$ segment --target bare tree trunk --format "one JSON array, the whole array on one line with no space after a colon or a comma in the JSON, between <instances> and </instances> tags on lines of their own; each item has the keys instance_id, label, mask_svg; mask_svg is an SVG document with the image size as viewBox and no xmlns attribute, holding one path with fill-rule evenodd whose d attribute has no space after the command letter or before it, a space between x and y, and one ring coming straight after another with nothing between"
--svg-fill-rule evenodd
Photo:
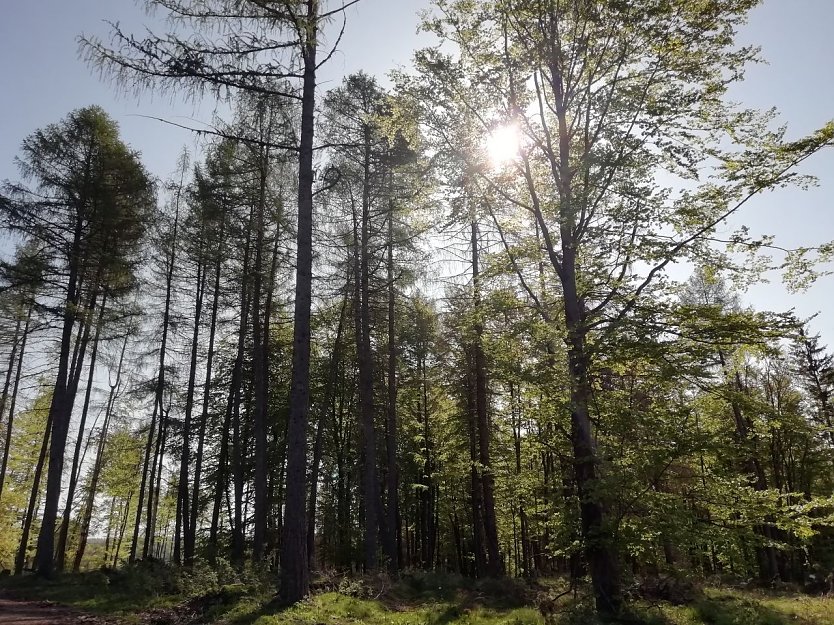
<instances>
[{"instance_id":1,"label":"bare tree trunk","mask_svg":"<svg viewBox=\"0 0 834 625\"><path fill-rule=\"evenodd\" d=\"M364 145L361 218L357 218L354 207L354 279L355 284L354 313L356 329L356 350L359 368L359 422L362 445L362 503L365 520L364 533L364 559L365 571L371 571L377 567L377 538L380 534L379 486L376 467L376 429L374 425L374 365L371 347L370 278L369 257L371 207L370 202L371 185L370 176L371 143L370 129L366 127L364 134Z\"/></svg>"},{"instance_id":2,"label":"bare tree trunk","mask_svg":"<svg viewBox=\"0 0 834 625\"><path fill-rule=\"evenodd\" d=\"M245 338L249 315L249 266L251 243L251 225L254 213L250 211L243 259L240 298L240 315L237 346L221 436L221 444L218 462L218 475L212 514L209 539L209 548L212 558L217 556L217 537L219 529L219 518L223 492L227 492L226 478L229 453L229 440L230 430L233 437L232 458L232 472L235 496L235 516L229 515L232 520L232 547L231 560L239 564L243 557L242 520L238 517L239 500L242 495L242 467L239 446L239 413L237 408L242 380L242 369L245 347Z\"/></svg>"},{"instance_id":3,"label":"bare tree trunk","mask_svg":"<svg viewBox=\"0 0 834 625\"><path fill-rule=\"evenodd\" d=\"M196 453L190 517L191 524L190 533L196 540L197 520L199 509L200 485L204 451L205 436L207 427L211 385L213 369L213 363L217 321L219 306L220 282L222 263L222 256L219 250L223 248L224 236L225 218L223 216L218 239L218 249L215 260L215 270L209 332L209 338L207 359L203 393L202 411L199 425L198 442ZM218 491L222 491L222 482L218 482L217 487ZM209 544L213 544L210 539Z\"/></svg>"},{"instance_id":4,"label":"bare tree trunk","mask_svg":"<svg viewBox=\"0 0 834 625\"><path fill-rule=\"evenodd\" d=\"M129 516L130 504L134 492L131 490L125 503L123 512L120 516L120 526L112 565L115 569L118 563L121 547Z\"/></svg>"},{"instance_id":5,"label":"bare tree trunk","mask_svg":"<svg viewBox=\"0 0 834 625\"><path fill-rule=\"evenodd\" d=\"M111 538L113 531L113 523L115 516L116 497L112 495L111 499L110 508L107 521L107 528L102 565L103 566L107 566L110 560ZM115 537L113 537L113 542L115 542Z\"/></svg>"},{"instance_id":6,"label":"bare tree trunk","mask_svg":"<svg viewBox=\"0 0 834 625\"><path fill-rule=\"evenodd\" d=\"M471 370L475 367L471 366L467 376L467 407L469 415L469 429L470 481L470 495L473 537L474 565L474 577L481 577L486 571L486 560L484 552L484 535L482 511L483 504L482 499L483 494L481 474L479 467L476 397L477 393L475 380Z\"/></svg>"},{"instance_id":7,"label":"bare tree trunk","mask_svg":"<svg viewBox=\"0 0 834 625\"><path fill-rule=\"evenodd\" d=\"M252 359L254 394L254 436L255 440L254 457L255 470L254 483L254 525L252 559L256 562L263 560L266 535L267 465L267 389L265 383L265 368L263 344L264 326L261 317L261 300L262 296L266 187L268 171L269 154L266 148L260 146L258 159L259 175L259 189L254 221L255 237L255 248L253 273L252 324L253 332Z\"/></svg>"},{"instance_id":8,"label":"bare tree trunk","mask_svg":"<svg viewBox=\"0 0 834 625\"><path fill-rule=\"evenodd\" d=\"M264 540L265 557L269 558L275 550L277 536L276 532L271 530L280 529L282 525L281 507L280 503L283 499L283 488L286 457L286 422L281 430L281 437L279 441L279 430L273 422L270 429L273 433L273 447L277 453L270 462L269 448L266 449L266 463L267 485L265 500L265 522L268 533ZM278 214L273 239L270 268L267 278L263 316L263 330L261 343L262 359L262 381L265 398L265 406L268 404L268 395L270 387L270 373L271 353L270 336L273 312L274 296L278 265L281 217L283 199L279 196ZM267 471L270 463L278 465L277 470ZM265 407L265 415L269 413Z\"/></svg>"},{"instance_id":9,"label":"bare tree trunk","mask_svg":"<svg viewBox=\"0 0 834 625\"><path fill-rule=\"evenodd\" d=\"M481 484L483 492L482 509L487 558L485 573L492 578L501 575L501 567L495 510L494 491L494 473L492 469L489 446L491 436L487 397L486 365L483 349L483 329L481 303L479 259L478 228L477 223L473 219L471 226L472 267L475 316L476 317L474 330L475 338L474 351L475 403L478 438L479 460L481 475Z\"/></svg>"},{"instance_id":10,"label":"bare tree trunk","mask_svg":"<svg viewBox=\"0 0 834 625\"><path fill-rule=\"evenodd\" d=\"M15 574L18 575L22 574L25 563L32 523L38 506L38 498L41 480L45 462L47 457L51 432L52 411L50 409L45 426L41 448L35 469L32 487L26 513L23 521L21 538L15 562Z\"/></svg>"},{"instance_id":11,"label":"bare tree trunk","mask_svg":"<svg viewBox=\"0 0 834 625\"><path fill-rule=\"evenodd\" d=\"M388 350L386 434L387 469L386 473L387 491L387 532L385 549L390 571L395 572L401 567L401 551L399 525L399 508L397 448L398 435L397 414L397 359L395 307L396 297L394 281L393 237L394 204L393 197L389 202L387 239L388 338Z\"/></svg>"},{"instance_id":12,"label":"bare tree trunk","mask_svg":"<svg viewBox=\"0 0 834 625\"><path fill-rule=\"evenodd\" d=\"M115 382L111 385L95 461L93 467L85 505L84 512L79 531L79 541L73 565L73 572L79 572L86 545L95 502L95 498L107 436L115 402L121 381L121 373L124 361L124 357L129 337L126 335L121 350Z\"/></svg>"},{"instance_id":13,"label":"bare tree trunk","mask_svg":"<svg viewBox=\"0 0 834 625\"><path fill-rule=\"evenodd\" d=\"M156 419L159 418L159 430L162 431L163 409L163 399L165 375L165 364L168 334L170 323L170 310L172 295L172 287L176 253L177 236L181 195L184 183L185 169L184 164L181 171L181 180L175 199L175 213L170 251L168 256L166 270L166 293L162 324L162 334L160 349L154 405L148 437L145 448L145 453L134 527L129 558L129 564L135 561L143 510L143 506L148 478L148 472L150 468L151 487L153 483L153 469L150 458L156 431ZM147 524L143 550L143 558L148 556L149 536L153 529ZM153 488L148 488L148 520L150 520L152 507L152 497L150 493ZM157 449L160 443L157 439Z\"/></svg>"},{"instance_id":14,"label":"bare tree trunk","mask_svg":"<svg viewBox=\"0 0 834 625\"><path fill-rule=\"evenodd\" d=\"M0 464L0 499L2 499L3 487L7 469L12 437L15 412L19 386L33 308L31 303L28 308L26 319L19 345L20 349L17 360L6 431L2 460ZM14 345L9 362L9 369L4 387L2 402L0 406L0 418L2 416L7 398L7 390L9 383L9 376L15 363L14 352L18 345L18 333L16 328Z\"/></svg>"},{"instance_id":15,"label":"bare tree trunk","mask_svg":"<svg viewBox=\"0 0 834 625\"><path fill-rule=\"evenodd\" d=\"M56 570L60 572L64 571L68 536L73 504L78 481L80 477L80 464L82 446L95 373L101 329L106 306L106 295L102 300L97 321L91 355L85 395L74 452L69 484L56 552Z\"/></svg>"},{"instance_id":16,"label":"bare tree trunk","mask_svg":"<svg viewBox=\"0 0 834 625\"><path fill-rule=\"evenodd\" d=\"M306 15L303 20L302 53L304 68L299 159L298 210L295 306L290 407L287 440L287 481L281 555L281 575L280 596L283 603L296 603L309 592L309 570L306 549L306 437L309 408L310 330L310 319L312 288L313 149L315 125L316 58L319 23L319 0L306 0Z\"/></svg>"},{"instance_id":17,"label":"bare tree trunk","mask_svg":"<svg viewBox=\"0 0 834 625\"><path fill-rule=\"evenodd\" d=\"M196 289L192 339L191 344L190 361L182 435L182 443L179 473L174 543L174 560L179 564L181 555L181 539L184 544L184 560L187 565L192 564L194 559L195 537L191 534L189 484L190 445L191 427L196 381L200 326L206 282L206 266L203 256L203 241L204 227L200 227L197 264Z\"/></svg>"},{"instance_id":18,"label":"bare tree trunk","mask_svg":"<svg viewBox=\"0 0 834 625\"><path fill-rule=\"evenodd\" d=\"M36 562L38 573L45 577L51 577L53 572L54 543L55 539L54 532L61 489L64 455L72 407L68 389L69 361L72 337L80 296L78 292L80 261L80 250L83 222L79 216L76 223L70 255L70 262L66 296L63 307L62 329L57 371L50 410L49 420L52 431L50 436L49 457L44 514L38 539Z\"/></svg>"},{"instance_id":19,"label":"bare tree trunk","mask_svg":"<svg viewBox=\"0 0 834 625\"><path fill-rule=\"evenodd\" d=\"M348 299L349 289L346 285L345 294L342 302L336 336L329 364L329 374L317 424L311 469L310 484L310 496L308 504L307 551L310 569L315 566L315 518L317 502L319 475L327 416L330 411L335 409L334 399L340 361L342 335Z\"/></svg>"}]
</instances>

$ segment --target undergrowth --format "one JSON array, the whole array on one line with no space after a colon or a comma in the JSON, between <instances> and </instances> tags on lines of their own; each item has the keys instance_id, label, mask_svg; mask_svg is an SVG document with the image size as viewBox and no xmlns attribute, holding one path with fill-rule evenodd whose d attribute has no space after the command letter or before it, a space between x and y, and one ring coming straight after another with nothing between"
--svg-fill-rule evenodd
<instances>
[{"instance_id":1,"label":"undergrowth","mask_svg":"<svg viewBox=\"0 0 834 625\"><path fill-rule=\"evenodd\" d=\"M105 570L62 576L49 581L27 576L0 580L0 591L7 595L63 603L90 612L115 616L127 623L154 623L160 625L452 625L606 625L595 614L586 587L570 593L562 580L540 580L532 584L519 580L474 580L456 575L417 571L405 573L394 581L386 575L364 576L321 575L314 582L314 595L291 608L282 608L274 602L277 579L268 571L247 566L238 569L225 563L212 567L200 562L189 568L179 568L152 561L118 570ZM623 625L834 625L834 599L792 593L724 587L682 588L675 584L671 597L663 597L657 585L639 587L632 593L628 610L614 622Z\"/></svg>"}]
</instances>

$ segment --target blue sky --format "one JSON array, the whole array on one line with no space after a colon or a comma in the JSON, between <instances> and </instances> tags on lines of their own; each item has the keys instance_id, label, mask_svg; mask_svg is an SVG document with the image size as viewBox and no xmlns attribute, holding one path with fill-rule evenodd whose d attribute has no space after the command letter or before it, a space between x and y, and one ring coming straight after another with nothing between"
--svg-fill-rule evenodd
<instances>
[{"instance_id":1,"label":"blue sky","mask_svg":"<svg viewBox=\"0 0 834 625\"><path fill-rule=\"evenodd\" d=\"M0 180L18 176L12 161L23 138L35 129L58 120L77 107L99 103L120 123L124 139L142 154L149 171L163 178L175 169L176 158L183 145L195 148L195 136L138 115L161 117L184 124L211 119L216 105L208 100L196 105L146 93L137 101L134 95L120 95L114 86L102 80L79 59L76 38L81 33L107 37L109 30L103 20L119 21L125 30L140 33L145 25L161 32L160 18L146 15L134 0L5 0L0 15L0 164ZM752 12L749 25L739 34L741 42L759 45L769 63L750 68L745 83L734 90L733 97L747 106L778 108L791 136L800 136L834 118L834 0L766 0ZM340 50L319 77L324 90L338 83L343 75L360 69L381 77L396 66L408 64L413 50L431 40L417 36L418 11L428 6L428 0L365 0L348 10L348 26ZM813 245L834 238L834 149L810 161L803 170L820 177L820 187L807 192L779 191L758 199L741 217L754 233L773 233L781 246ZM777 310L795 308L802 317L822 311L812 327L834 346L834 277L823 278L806 293L791 295L775 279L770 283L752 288L744 298L758 308Z\"/></svg>"}]
</instances>

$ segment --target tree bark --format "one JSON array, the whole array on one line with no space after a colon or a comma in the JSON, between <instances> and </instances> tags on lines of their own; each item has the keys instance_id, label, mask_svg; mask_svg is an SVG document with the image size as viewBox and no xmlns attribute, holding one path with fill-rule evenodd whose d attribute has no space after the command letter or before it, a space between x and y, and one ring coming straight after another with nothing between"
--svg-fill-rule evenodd
<instances>
[{"instance_id":1,"label":"tree bark","mask_svg":"<svg viewBox=\"0 0 834 625\"><path fill-rule=\"evenodd\" d=\"M205 437L207 427L213 366L217 321L219 306L220 282L222 263L222 256L219 250L223 248L225 224L225 217L222 216L218 241L218 250L216 254L212 301L209 328L209 337L205 379L204 383L202 405L195 462L190 518L191 524L189 531L192 537L196 540L197 526L197 518L199 511L200 486L204 451ZM222 482L218 482L217 490L222 492ZM213 544L210 539L209 544Z\"/></svg>"},{"instance_id":2,"label":"tree bark","mask_svg":"<svg viewBox=\"0 0 834 625\"><path fill-rule=\"evenodd\" d=\"M386 430L387 469L386 473L387 499L387 530L385 549L389 570L394 573L401 567L401 555L399 525L399 508L397 448L398 435L397 414L397 359L395 307L396 297L394 283L393 234L394 202L392 197L389 202L387 238L387 280L388 302L388 352Z\"/></svg>"},{"instance_id":3,"label":"tree bark","mask_svg":"<svg viewBox=\"0 0 834 625\"><path fill-rule=\"evenodd\" d=\"M44 513L37 544L36 566L39 576L52 577L54 566L54 557L55 527L59 502L63 472L64 454L72 407L68 384L70 349L80 296L77 290L79 281L80 259L80 251L83 228L83 221L79 215L76 220L71 248L69 272L62 321L62 328L57 371L50 410L49 420L51 428Z\"/></svg>"},{"instance_id":4,"label":"tree bark","mask_svg":"<svg viewBox=\"0 0 834 625\"><path fill-rule=\"evenodd\" d=\"M182 549L186 566L193 563L195 546L195 537L191 534L189 480L191 426L195 392L200 328L206 284L206 265L203 252L204 225L200 227L198 250L195 303L193 319L193 330L191 344L190 361L182 435L182 444L180 460L174 543L174 561L179 563Z\"/></svg>"},{"instance_id":5,"label":"tree bark","mask_svg":"<svg viewBox=\"0 0 834 625\"><path fill-rule=\"evenodd\" d=\"M56 552L56 570L60 572L64 571L67 544L73 504L78 481L80 476L80 468L81 452L94 378L101 330L106 306L106 295L102 300L97 320L91 355L84 401L79 424L79 429L74 451L73 460L62 522L59 532L59 537Z\"/></svg>"},{"instance_id":6,"label":"tree bark","mask_svg":"<svg viewBox=\"0 0 834 625\"><path fill-rule=\"evenodd\" d=\"M316 53L319 34L319 0L306 0L306 15L302 25L305 32L298 32L302 37L303 81L299 164L297 245L294 326L290 407L287 440L287 482L281 556L281 575L280 598L285 603L296 603L309 592L309 571L306 550L306 509L305 505L306 457L306 436L309 407L310 323L312 285L312 233L313 211L313 145L315 124Z\"/></svg>"},{"instance_id":7,"label":"tree bark","mask_svg":"<svg viewBox=\"0 0 834 625\"><path fill-rule=\"evenodd\" d=\"M341 345L345 316L348 298L348 289L346 285L345 294L342 302L336 336L330 358L328 379L316 429L310 480L310 496L308 504L307 531L307 544L308 566L312 569L315 565L315 517L317 504L319 473L328 412L335 411L334 397L340 363Z\"/></svg>"},{"instance_id":8,"label":"tree bark","mask_svg":"<svg viewBox=\"0 0 834 625\"><path fill-rule=\"evenodd\" d=\"M142 475L138 497L135 521L128 563L135 562L141 524L149 467L152 487L153 481L153 469L150 458L156 432L156 420L159 419L159 431L163 431L163 400L165 373L165 364L168 334L170 323L170 310L174 269L176 258L176 249L181 195L184 183L185 167L182 167L180 184L175 199L175 213L170 251L167 259L166 274L166 293L162 324L162 330L154 405L145 451ZM143 552L143 558L148 556L149 536L153 530L147 523ZM152 507L152 497L150 493L152 489L148 488L148 520L150 521ZM157 448L159 442L157 438Z\"/></svg>"},{"instance_id":9,"label":"tree bark","mask_svg":"<svg viewBox=\"0 0 834 625\"><path fill-rule=\"evenodd\" d=\"M26 513L23 521L21 538L15 561L15 575L21 575L24 569L32 523L38 506L38 496L45 462L47 457L47 453L52 429L51 424L52 412L50 409L45 426L41 448L35 469L32 487Z\"/></svg>"},{"instance_id":10,"label":"tree bark","mask_svg":"<svg viewBox=\"0 0 834 625\"><path fill-rule=\"evenodd\" d=\"M121 376L127 344L129 338L126 334L121 350L115 382L111 385L99 442L90 480L84 512L79 531L79 542L73 564L73 572L78 572L85 552L90 526L95 503L95 499L105 446L117 393L121 383Z\"/></svg>"},{"instance_id":11,"label":"tree bark","mask_svg":"<svg viewBox=\"0 0 834 625\"><path fill-rule=\"evenodd\" d=\"M475 390L475 404L478 444L478 456L481 474L480 479L483 492L482 511L486 552L485 570L486 576L495 577L501 575L501 567L494 496L494 475L491 464L490 451L490 422L488 408L487 386L485 356L483 350L483 330L480 283L478 232L477 223L473 219L471 226L472 267L475 322L474 328L475 342L473 347Z\"/></svg>"},{"instance_id":12,"label":"tree bark","mask_svg":"<svg viewBox=\"0 0 834 625\"><path fill-rule=\"evenodd\" d=\"M264 339L264 322L261 318L261 304L262 292L266 191L269 157L268 150L260 146L258 156L259 188L254 220L255 246L253 277L252 316L253 339L252 346L252 359L254 394L254 462L255 466L254 487L254 524L252 558L254 562L263 561L266 537L267 513L266 505L267 495L267 443L268 439L267 410L267 394L263 343Z\"/></svg>"},{"instance_id":13,"label":"tree bark","mask_svg":"<svg viewBox=\"0 0 834 625\"><path fill-rule=\"evenodd\" d=\"M20 350L17 359L7 425L2 460L0 464L0 500L2 500L3 487L7 469L13 431L16 403L24 358L31 320L33 307L30 303L28 309L22 335L20 339ZM7 375L11 374L12 368L15 364L14 351L18 346L18 335L16 329L14 346L9 362L9 371ZM0 409L0 418L2 415L7 397L8 378L4 386L2 405Z\"/></svg>"}]
</instances>

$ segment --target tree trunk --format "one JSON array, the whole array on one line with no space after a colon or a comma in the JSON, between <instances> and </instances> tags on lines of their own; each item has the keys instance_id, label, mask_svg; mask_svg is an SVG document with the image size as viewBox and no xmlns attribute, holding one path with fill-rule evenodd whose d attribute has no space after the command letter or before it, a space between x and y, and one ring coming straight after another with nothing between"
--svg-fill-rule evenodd
<instances>
[{"instance_id":1,"label":"tree trunk","mask_svg":"<svg viewBox=\"0 0 834 625\"><path fill-rule=\"evenodd\" d=\"M166 270L166 293L162 324L162 336L160 345L159 364L157 375L154 406L145 449L145 453L134 527L128 563L135 562L142 517L144 501L148 478L148 472L150 467L151 487L153 483L153 469L150 458L156 431L156 421L159 417L159 430L162 431L164 382L165 374L165 362L169 327L173 277L176 258L176 249L180 202L186 167L182 167L180 184L175 199L175 213L170 251L168 256ZM146 523L146 533L143 550L143 558L148 555L149 536L152 530ZM151 516L152 503L151 488L148 488L148 518Z\"/></svg>"},{"instance_id":2,"label":"tree trunk","mask_svg":"<svg viewBox=\"0 0 834 625\"><path fill-rule=\"evenodd\" d=\"M482 512L482 497L483 493L481 475L479 468L478 441L477 431L476 384L471 370L475 368L471 365L466 379L467 387L467 410L469 418L468 422L470 466L470 497L472 524L474 560L474 577L480 577L485 573L486 565L484 550L484 534Z\"/></svg>"},{"instance_id":3,"label":"tree trunk","mask_svg":"<svg viewBox=\"0 0 834 625\"><path fill-rule=\"evenodd\" d=\"M80 475L80 468L81 452L94 378L101 330L106 306L106 295L102 300L94 336L84 400L74 452L69 484L56 552L56 568L59 573L64 570L69 529L75 493Z\"/></svg>"},{"instance_id":4,"label":"tree trunk","mask_svg":"<svg viewBox=\"0 0 834 625\"><path fill-rule=\"evenodd\" d=\"M222 263L222 256L218 249L215 260L215 271L213 289L213 295L209 328L209 340L203 394L202 409L199 427L198 440L196 453L190 517L191 525L189 531L192 537L196 540L197 524L197 518L199 511L200 486L204 451L205 436L207 427L213 366L214 351L219 304L220 282ZM224 239L225 217L222 218L218 240L218 248L222 250ZM217 488L218 492L222 492L223 481L218 481ZM210 538L209 545L214 544ZM209 554L214 557L213 551Z\"/></svg>"},{"instance_id":5,"label":"tree trunk","mask_svg":"<svg viewBox=\"0 0 834 625\"><path fill-rule=\"evenodd\" d=\"M2 459L0 466L0 500L2 500L3 487L7 469L12 437L16 403L24 358L31 320L33 307L30 303L19 346L20 350L17 359L13 386ZM14 365L14 351L18 345L17 341L18 335L16 329L14 346L9 361L9 371L7 375L7 380L4 386L2 405L0 405L0 418L4 410L7 397L8 377Z\"/></svg>"},{"instance_id":6,"label":"tree trunk","mask_svg":"<svg viewBox=\"0 0 834 625\"><path fill-rule=\"evenodd\" d=\"M496 577L501 574L501 567L494 496L494 474L492 468L489 448L491 433L488 405L485 357L483 350L483 331L480 284L478 231L477 224L473 219L471 226L472 267L475 319L475 343L473 347L474 356L475 404L478 439L478 453L481 475L481 484L483 492L482 509L486 553L485 572L487 576Z\"/></svg>"},{"instance_id":7,"label":"tree trunk","mask_svg":"<svg viewBox=\"0 0 834 625\"><path fill-rule=\"evenodd\" d=\"M345 316L348 298L348 288L346 285L345 294L342 302L336 336L329 365L329 375L316 429L310 480L310 498L308 503L307 532L307 544L308 566L312 569L315 565L315 518L317 501L319 474L327 416L330 411L335 409L334 397L340 363L341 345Z\"/></svg>"},{"instance_id":8,"label":"tree trunk","mask_svg":"<svg viewBox=\"0 0 834 625\"><path fill-rule=\"evenodd\" d=\"M96 456L93 467L84 510L84 515L81 522L79 532L79 541L73 565L73 572L79 572L85 550L94 507L97 488L107 436L115 402L121 382L121 376L127 344L129 338L127 334L123 343L117 368L116 380L111 386L105 411L105 415Z\"/></svg>"},{"instance_id":9,"label":"tree trunk","mask_svg":"<svg viewBox=\"0 0 834 625\"><path fill-rule=\"evenodd\" d=\"M386 472L387 492L387 530L385 549L389 570L394 573L401 567L400 535L398 530L399 508L397 449L398 434L397 415L397 351L395 329L395 313L396 295L394 286L393 233L394 203L392 198L389 203L387 254L388 327L388 353L386 431L387 468Z\"/></svg>"},{"instance_id":10,"label":"tree trunk","mask_svg":"<svg viewBox=\"0 0 834 625\"><path fill-rule=\"evenodd\" d=\"M245 338L249 315L249 265L251 245L251 227L248 227L244 249L240 297L240 319L238 329L238 339L221 435L221 443L217 470L218 474L212 513L209 540L209 549L212 559L217 555L217 537L219 529L219 519L223 493L227 491L226 477L229 452L229 440L230 430L233 437L232 446L232 472L235 496L235 511L239 509L239 499L242 495L242 461L239 451L239 412L237 408L242 380L242 370L245 348ZM242 520L236 515L229 514L232 524L232 561L238 563L242 561L243 551ZM250 226L253 218L253 211L250 211L249 220Z\"/></svg>"},{"instance_id":11,"label":"tree trunk","mask_svg":"<svg viewBox=\"0 0 834 625\"><path fill-rule=\"evenodd\" d=\"M586 556L590 569L597 610L604 614L616 614L621 610L622 602L618 564L610 528L606 527L604 506L596 494L598 478L597 453L589 412L591 392L585 343L586 337L581 313L582 305L577 294L575 271L575 257L572 251L563 247L565 276L563 280L565 314L569 341L569 371L571 383L571 433L577 489L580 500L580 513Z\"/></svg>"},{"instance_id":12,"label":"tree trunk","mask_svg":"<svg viewBox=\"0 0 834 625\"><path fill-rule=\"evenodd\" d=\"M21 538L15 562L15 574L18 575L22 574L25 563L32 523L38 506L38 497L43 470L47 455L52 428L51 427L52 411L50 410L46 421L40 453L36 464L30 497L25 516L23 521Z\"/></svg>"},{"instance_id":13,"label":"tree trunk","mask_svg":"<svg viewBox=\"0 0 834 625\"><path fill-rule=\"evenodd\" d=\"M196 290L190 358L182 436L182 443L179 472L174 543L174 560L179 564L181 553L181 528L185 564L190 565L194 561L195 538L191 533L189 483L190 447L191 427L196 381L200 326L206 283L206 266L203 254L203 241L204 229L202 225L199 233L200 241L198 247Z\"/></svg>"},{"instance_id":14,"label":"tree trunk","mask_svg":"<svg viewBox=\"0 0 834 625\"><path fill-rule=\"evenodd\" d=\"M252 359L254 394L254 462L255 466L254 485L254 525L252 558L255 563L263 560L266 536L267 512L266 508L267 492L267 444L268 436L267 413L267 389L265 383L265 368L263 344L264 324L261 318L261 303L262 293L266 189L269 155L266 148L260 146L258 159L259 175L259 188L254 221L255 237L255 249L253 274L252 319L253 336L252 349Z\"/></svg>"},{"instance_id":15,"label":"tree trunk","mask_svg":"<svg viewBox=\"0 0 834 625\"><path fill-rule=\"evenodd\" d=\"M64 454L72 408L68 385L69 363L72 335L75 324L80 295L77 291L79 281L80 259L80 250L83 222L78 216L71 246L69 273L67 284L67 292L63 307L62 329L57 372L50 409L49 418L51 429L44 514L38 539L36 561L38 574L45 577L51 577L53 573L54 557L55 527L59 502L63 472Z\"/></svg>"},{"instance_id":16,"label":"tree trunk","mask_svg":"<svg viewBox=\"0 0 834 625\"><path fill-rule=\"evenodd\" d=\"M285 603L296 603L309 592L309 571L306 550L306 509L305 505L306 457L306 436L309 407L310 323L312 285L312 233L313 211L313 145L315 126L316 55L319 25L319 0L306 0L307 10L303 25L306 32L302 33L302 54L304 63L299 163L297 246L292 374L287 442L287 481L281 557L281 575L280 598Z\"/></svg>"}]
</instances>

